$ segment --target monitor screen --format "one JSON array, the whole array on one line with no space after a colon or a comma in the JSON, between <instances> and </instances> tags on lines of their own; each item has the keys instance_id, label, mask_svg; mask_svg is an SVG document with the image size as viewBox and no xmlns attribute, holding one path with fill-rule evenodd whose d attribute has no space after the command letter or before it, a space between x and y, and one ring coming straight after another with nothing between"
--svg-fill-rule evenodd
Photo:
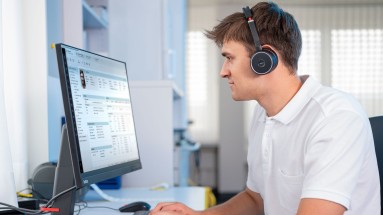
<instances>
[{"instance_id":1,"label":"monitor screen","mask_svg":"<svg viewBox=\"0 0 383 215\"><path fill-rule=\"evenodd\" d=\"M71 159L73 164L75 184L79 189L85 185L94 183L140 169L141 165L139 154L132 110L132 106L127 73L126 64L123 62L63 44L56 44L56 51L58 62L61 86L63 97Z\"/></svg>"}]
</instances>

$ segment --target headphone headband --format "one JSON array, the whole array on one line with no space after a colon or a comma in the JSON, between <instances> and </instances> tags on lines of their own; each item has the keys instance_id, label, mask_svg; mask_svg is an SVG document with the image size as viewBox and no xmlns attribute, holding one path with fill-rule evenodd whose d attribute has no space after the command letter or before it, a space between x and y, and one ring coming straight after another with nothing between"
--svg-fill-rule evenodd
<instances>
[{"instance_id":1,"label":"headphone headband","mask_svg":"<svg viewBox=\"0 0 383 215\"><path fill-rule=\"evenodd\" d=\"M251 56L251 60L250 65L252 69L256 74L260 75L264 75L269 73L274 70L278 63L278 58L275 52L272 50L268 48L262 49L262 48L257 31L255 23L252 17L252 12L251 10L248 6L243 8L244 15L247 20L254 42L256 48L255 53Z\"/></svg>"},{"instance_id":2,"label":"headphone headband","mask_svg":"<svg viewBox=\"0 0 383 215\"><path fill-rule=\"evenodd\" d=\"M254 21L252 17L252 13L251 9L247 6L248 7L244 7L243 10L244 14L250 28L251 33L255 44L256 52L261 51L262 49L259 38Z\"/></svg>"}]
</instances>

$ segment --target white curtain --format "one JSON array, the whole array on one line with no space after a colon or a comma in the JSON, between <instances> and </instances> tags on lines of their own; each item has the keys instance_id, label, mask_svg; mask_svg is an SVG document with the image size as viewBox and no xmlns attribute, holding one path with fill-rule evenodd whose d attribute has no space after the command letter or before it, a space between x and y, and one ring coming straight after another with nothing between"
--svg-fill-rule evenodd
<instances>
[{"instance_id":1,"label":"white curtain","mask_svg":"<svg viewBox=\"0 0 383 215\"><path fill-rule=\"evenodd\" d=\"M17 207L17 201L16 197L14 177L12 163L11 152L9 143L8 138L8 132L6 115L4 93L4 77L3 62L2 35L3 31L2 24L2 17L0 14L0 176L1 180L0 187L0 202L11 204ZM0 1L0 12L2 12L2 1Z\"/></svg>"},{"instance_id":2,"label":"white curtain","mask_svg":"<svg viewBox=\"0 0 383 215\"><path fill-rule=\"evenodd\" d=\"M3 37L2 39L3 43L2 52L3 50L4 91L4 96L9 144L11 148L15 178L16 188L17 191L27 188L28 172L28 156L27 133L27 129L26 80L26 68L25 49L26 45L23 38L25 34L24 30L23 9L22 1L18 0L2 1L2 14L3 24L2 29Z\"/></svg>"},{"instance_id":3,"label":"white curtain","mask_svg":"<svg viewBox=\"0 0 383 215\"><path fill-rule=\"evenodd\" d=\"M361 103L370 116L383 115L383 7L383 3L369 4L361 4L310 6L292 6L284 8L294 15L301 29L303 38L303 48L298 73L303 74L310 74L316 76L325 84L353 94Z\"/></svg>"},{"instance_id":4,"label":"white curtain","mask_svg":"<svg viewBox=\"0 0 383 215\"><path fill-rule=\"evenodd\" d=\"M2 19L2 48L3 76L4 80L2 88L4 91L4 99L5 106L8 131L8 141L11 148L11 154L13 159L13 163L15 182L17 191L27 188L27 180L35 168L42 163L48 161L48 110L47 99L48 93L47 89L48 65L47 56L49 44L47 40L46 13L46 0L36 0L32 1L16 0L9 1L1 1L2 5L1 15ZM54 52L54 50L49 49L49 51Z\"/></svg>"}]
</instances>

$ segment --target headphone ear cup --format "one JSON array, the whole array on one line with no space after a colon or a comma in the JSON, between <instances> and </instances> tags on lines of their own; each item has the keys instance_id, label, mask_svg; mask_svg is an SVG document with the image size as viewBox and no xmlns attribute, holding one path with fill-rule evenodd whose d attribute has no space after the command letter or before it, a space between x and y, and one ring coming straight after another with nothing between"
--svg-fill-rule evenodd
<instances>
[{"instance_id":1,"label":"headphone ear cup","mask_svg":"<svg viewBox=\"0 0 383 215\"><path fill-rule=\"evenodd\" d=\"M278 58L275 52L269 49L262 49L262 51L259 51L252 55L251 60L251 65L252 69L256 74L263 75L267 74L274 70L278 63Z\"/></svg>"}]
</instances>

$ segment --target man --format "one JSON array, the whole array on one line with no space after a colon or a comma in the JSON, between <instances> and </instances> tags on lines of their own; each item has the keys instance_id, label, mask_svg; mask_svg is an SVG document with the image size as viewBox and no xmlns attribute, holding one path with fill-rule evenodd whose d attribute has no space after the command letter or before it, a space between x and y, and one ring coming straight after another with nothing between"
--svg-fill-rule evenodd
<instances>
[{"instance_id":1,"label":"man","mask_svg":"<svg viewBox=\"0 0 383 215\"><path fill-rule=\"evenodd\" d=\"M195 211L180 203L161 203L152 211L152 215L175 214L259 214L282 215L296 214L301 215L380 215L380 190L378 170L372 134L368 118L358 102L349 95L331 88L323 86L312 77L297 75L298 59L301 52L301 35L297 24L293 17L273 3L260 2L248 10L244 7L244 13L235 13L225 18L211 31L206 35L217 43L226 59L221 70L220 76L227 79L232 92L232 98L237 101L256 100L259 104L255 109L249 135L247 188L225 203L202 211Z\"/></svg>"},{"instance_id":2,"label":"man","mask_svg":"<svg viewBox=\"0 0 383 215\"><path fill-rule=\"evenodd\" d=\"M80 76L81 84L84 90L86 87L86 83L84 71L81 69L80 70Z\"/></svg>"}]
</instances>

